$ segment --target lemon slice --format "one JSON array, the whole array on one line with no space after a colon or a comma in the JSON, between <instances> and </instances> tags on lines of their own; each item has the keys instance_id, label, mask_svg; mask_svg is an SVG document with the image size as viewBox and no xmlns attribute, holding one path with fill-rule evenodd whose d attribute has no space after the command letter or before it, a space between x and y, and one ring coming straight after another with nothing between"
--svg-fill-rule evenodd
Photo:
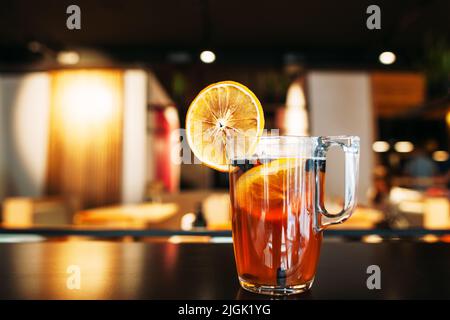
<instances>
[{"instance_id":1,"label":"lemon slice","mask_svg":"<svg viewBox=\"0 0 450 320\"><path fill-rule=\"evenodd\" d=\"M305 173L300 172L302 169L302 160L294 158L282 158L254 167L243 174L237 179L234 193L236 203L241 209L250 214L257 216L264 214L266 219L270 220L281 219L283 213L288 205L296 205L298 206L302 191L307 185L305 179Z\"/></svg>"},{"instance_id":2,"label":"lemon slice","mask_svg":"<svg viewBox=\"0 0 450 320\"><path fill-rule=\"evenodd\" d=\"M221 172L227 172L229 167L227 161L226 152L227 136L234 136L243 137L246 139L239 139L241 144L239 148L242 155L251 155L256 147L264 128L264 117L262 108L260 103L256 96L246 87L239 83L231 81L223 81L211 85L202 90L193 101L188 110L186 118L186 135L188 143L195 156L206 165Z\"/></svg>"}]
</instances>

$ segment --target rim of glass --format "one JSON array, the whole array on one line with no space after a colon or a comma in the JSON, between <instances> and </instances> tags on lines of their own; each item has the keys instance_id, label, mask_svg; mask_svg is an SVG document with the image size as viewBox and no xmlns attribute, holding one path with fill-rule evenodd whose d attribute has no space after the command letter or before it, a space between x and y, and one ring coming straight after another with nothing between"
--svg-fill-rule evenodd
<instances>
[{"instance_id":1,"label":"rim of glass","mask_svg":"<svg viewBox=\"0 0 450 320\"><path fill-rule=\"evenodd\" d=\"M260 136L259 139L258 143L262 141L262 140L266 141L285 140L290 141L288 140L293 140L293 142L297 142L300 140L315 141L319 139L328 139L332 140L337 139L345 139L354 141L358 141L360 140L359 136L351 135L344 135L322 136L307 136L285 135L266 135L264 136Z\"/></svg>"},{"instance_id":2,"label":"rim of glass","mask_svg":"<svg viewBox=\"0 0 450 320\"><path fill-rule=\"evenodd\" d=\"M291 157L300 158L312 158L323 159L323 157L313 155L317 146L321 143L320 140L329 141L339 141L353 145L354 143L359 144L360 138L357 136L348 135L330 136L306 136L284 135L268 135L264 136L260 136L255 146L254 153L251 155L243 153L239 155L238 149L234 148L233 141L239 141L239 139L235 140L237 136L230 136L231 140L227 145L227 156L229 160L244 159L256 159L263 155L268 157L281 158Z\"/></svg>"}]
</instances>

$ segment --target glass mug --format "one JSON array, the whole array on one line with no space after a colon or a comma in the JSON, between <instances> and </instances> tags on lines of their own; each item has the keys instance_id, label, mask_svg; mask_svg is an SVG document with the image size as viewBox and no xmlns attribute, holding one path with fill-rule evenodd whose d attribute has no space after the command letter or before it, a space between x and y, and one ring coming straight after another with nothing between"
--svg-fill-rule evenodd
<instances>
[{"instance_id":1,"label":"glass mug","mask_svg":"<svg viewBox=\"0 0 450 320\"><path fill-rule=\"evenodd\" d=\"M252 157L240 156L242 144L238 137L228 137L227 156L230 167L230 194L232 209L232 229L235 258L240 284L244 289L261 294L278 295L296 294L310 289L313 283L319 256L323 230L326 226L344 222L351 214L355 206L359 159L359 138L354 136L316 137L284 136L262 136ZM329 213L324 206L324 185L327 149L334 146L342 148L345 154L345 170L344 203L342 211L336 214Z\"/></svg>"}]
</instances>

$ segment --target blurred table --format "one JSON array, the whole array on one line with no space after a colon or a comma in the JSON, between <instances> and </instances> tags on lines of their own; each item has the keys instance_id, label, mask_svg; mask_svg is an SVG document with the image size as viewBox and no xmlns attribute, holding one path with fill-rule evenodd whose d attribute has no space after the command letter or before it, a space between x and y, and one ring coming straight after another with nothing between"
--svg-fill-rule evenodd
<instances>
[{"instance_id":1,"label":"blurred table","mask_svg":"<svg viewBox=\"0 0 450 320\"><path fill-rule=\"evenodd\" d=\"M121 205L84 210L75 214L74 219L74 224L77 225L98 226L102 227L143 228L153 225L161 226L165 222L176 215L179 207L173 203L142 203L140 204Z\"/></svg>"},{"instance_id":2,"label":"blurred table","mask_svg":"<svg viewBox=\"0 0 450 320\"><path fill-rule=\"evenodd\" d=\"M0 244L0 299L257 299L266 297L248 293L239 288L231 244L187 244L128 242L75 242ZM433 244L397 241L377 244L366 244L358 242L324 243L317 275L312 291L290 298L301 299L405 299L450 298L450 245L441 243ZM374 264L381 268L381 290L367 290L367 267ZM73 270L73 266L79 267L81 284L80 290L71 290L66 287Z\"/></svg>"}]
</instances>

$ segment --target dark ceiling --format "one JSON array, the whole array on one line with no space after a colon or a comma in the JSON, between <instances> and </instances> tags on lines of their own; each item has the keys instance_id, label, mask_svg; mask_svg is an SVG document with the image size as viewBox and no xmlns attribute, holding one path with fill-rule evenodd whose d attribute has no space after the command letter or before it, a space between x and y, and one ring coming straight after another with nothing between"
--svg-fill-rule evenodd
<instances>
[{"instance_id":1,"label":"dark ceiling","mask_svg":"<svg viewBox=\"0 0 450 320\"><path fill-rule=\"evenodd\" d=\"M345 53L361 57L370 54L378 54L380 50L391 48L409 54L421 54L427 37L448 39L450 32L449 18L450 4L449 0L421 1L370 1L362 0L336 1L314 0L310 1L262 0L257 1L227 0L133 1L43 0L39 1L11 0L2 0L0 15L0 60L7 61L28 57L25 51L30 40L37 40L53 48L74 47L86 47L103 48L129 59L138 59L171 50L199 50L206 47L236 55L242 52L257 52L264 56L276 52L304 52L308 55L324 55L328 57ZM82 29L74 31L66 29L66 7L72 4L80 5L82 14ZM378 4L381 8L381 30L367 30L366 25L366 7L371 4Z\"/></svg>"}]
</instances>

